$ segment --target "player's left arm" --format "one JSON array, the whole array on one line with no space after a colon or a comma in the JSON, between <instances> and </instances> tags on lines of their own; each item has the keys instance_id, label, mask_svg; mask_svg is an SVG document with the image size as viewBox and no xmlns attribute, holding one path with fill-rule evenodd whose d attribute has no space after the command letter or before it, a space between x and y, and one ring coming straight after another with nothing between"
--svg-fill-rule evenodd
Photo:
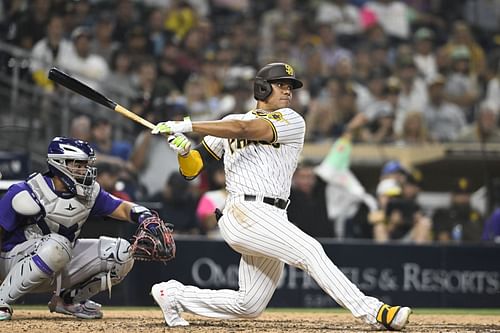
<instances>
[{"instance_id":1,"label":"player's left arm","mask_svg":"<svg viewBox=\"0 0 500 333\"><path fill-rule=\"evenodd\" d=\"M123 200L114 196L101 188L90 214L92 216L108 216L117 220L135 223L140 223L143 218L147 216L151 216L154 214L147 208L139 205L135 203Z\"/></svg>"}]
</instances>

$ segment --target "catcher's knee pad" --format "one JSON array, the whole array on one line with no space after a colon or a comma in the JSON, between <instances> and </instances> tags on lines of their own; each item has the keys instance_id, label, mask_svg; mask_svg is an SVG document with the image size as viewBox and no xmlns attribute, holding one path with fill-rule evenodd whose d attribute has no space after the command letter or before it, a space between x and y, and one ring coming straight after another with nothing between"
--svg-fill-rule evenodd
<instances>
[{"instance_id":1,"label":"catcher's knee pad","mask_svg":"<svg viewBox=\"0 0 500 333\"><path fill-rule=\"evenodd\" d=\"M134 262L132 253L130 250L130 244L127 240L120 238L112 238L104 236L99 237L99 258L102 260L106 267L106 271L111 271L113 275L122 280L131 270Z\"/></svg>"},{"instance_id":2,"label":"catcher's knee pad","mask_svg":"<svg viewBox=\"0 0 500 333\"><path fill-rule=\"evenodd\" d=\"M13 265L0 287L0 303L5 303L10 304L22 296L34 290L43 283L50 279L68 263L71 257L71 243L64 237L53 233L42 238L36 247L33 255L27 256Z\"/></svg>"},{"instance_id":3,"label":"catcher's knee pad","mask_svg":"<svg viewBox=\"0 0 500 333\"><path fill-rule=\"evenodd\" d=\"M124 239L118 238L112 238L103 236L99 238L98 251L99 260L101 261L101 271L83 282L69 289L64 291L62 295L66 302L81 302L86 300L100 292L107 289L111 291L111 287L121 282L132 269L134 261L131 252L129 251L130 243Z\"/></svg>"},{"instance_id":4,"label":"catcher's knee pad","mask_svg":"<svg viewBox=\"0 0 500 333\"><path fill-rule=\"evenodd\" d=\"M57 234L50 234L43 237L42 240L36 248L34 258L36 263L38 262L38 258L40 258L42 262L40 262L41 266L44 262L53 273L58 272L64 268L68 263L71 259L72 253L72 249L71 242L65 237L61 235Z\"/></svg>"}]
</instances>

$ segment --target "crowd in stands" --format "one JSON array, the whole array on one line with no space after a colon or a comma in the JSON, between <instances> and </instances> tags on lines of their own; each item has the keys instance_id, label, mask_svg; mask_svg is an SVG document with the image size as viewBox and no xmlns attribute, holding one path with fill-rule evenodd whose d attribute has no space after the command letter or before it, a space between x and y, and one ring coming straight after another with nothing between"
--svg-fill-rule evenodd
<instances>
[{"instance_id":1,"label":"crowd in stands","mask_svg":"<svg viewBox=\"0 0 500 333\"><path fill-rule=\"evenodd\" d=\"M444 1L422 0L316 0L312 1L282 0L266 1L228 0L2 0L0 4L0 28L2 41L24 49L31 54L28 72L23 78L49 94L57 95L61 89L47 78L48 69L57 66L152 122L190 117L194 120L219 119L229 113L244 113L255 106L252 81L256 69L269 62L279 61L291 64L306 87L296 92L293 108L304 116L307 127L306 140L311 143L338 139L347 134L352 142L416 145L451 142L473 142L500 143L499 115L500 109L500 12L495 1L479 0ZM222 202L225 194L217 174L221 166L213 166L194 184L178 178L176 156L165 140L130 122L127 134L117 141L109 114L84 99L75 97L74 104L95 111L74 115L67 135L88 140L97 150L101 179L115 195L134 200L163 202L161 213L171 217L179 232L217 234L216 224L206 212ZM438 226L414 203L419 190L419 180L405 171L403 180L384 172L374 202L358 195L356 208L348 218L355 224L318 229L317 237L345 236L354 238L405 239L418 243L452 239L453 223ZM291 201L305 204L299 208L290 205L291 213L306 219L308 211L325 213L321 223L331 224L334 213L323 204L335 190L315 171L315 166L306 163L298 168ZM480 240L479 231L475 229L474 238Z\"/></svg>"}]
</instances>

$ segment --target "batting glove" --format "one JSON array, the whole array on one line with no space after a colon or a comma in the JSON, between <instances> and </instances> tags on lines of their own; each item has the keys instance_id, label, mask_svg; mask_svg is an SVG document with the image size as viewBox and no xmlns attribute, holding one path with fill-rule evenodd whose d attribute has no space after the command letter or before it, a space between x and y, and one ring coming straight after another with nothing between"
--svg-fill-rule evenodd
<instances>
[{"instance_id":1,"label":"batting glove","mask_svg":"<svg viewBox=\"0 0 500 333\"><path fill-rule=\"evenodd\" d=\"M170 147L180 155L182 156L186 156L189 154L191 147L191 142L187 137L182 134L178 133L168 136L168 140Z\"/></svg>"},{"instance_id":2,"label":"batting glove","mask_svg":"<svg viewBox=\"0 0 500 333\"><path fill-rule=\"evenodd\" d=\"M185 117L183 121L169 121L157 123L150 133L155 134L165 134L184 133L192 131L192 123L189 117Z\"/></svg>"}]
</instances>

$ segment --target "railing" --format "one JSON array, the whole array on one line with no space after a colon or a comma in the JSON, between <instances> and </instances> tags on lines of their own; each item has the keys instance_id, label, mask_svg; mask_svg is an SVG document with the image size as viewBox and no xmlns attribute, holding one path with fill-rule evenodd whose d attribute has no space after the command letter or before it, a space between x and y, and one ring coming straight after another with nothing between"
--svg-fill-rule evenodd
<instances>
[{"instance_id":1,"label":"railing","mask_svg":"<svg viewBox=\"0 0 500 333\"><path fill-rule=\"evenodd\" d=\"M60 89L55 93L51 93L32 83L29 68L32 57L30 51L0 41L0 106L0 122L1 126L0 137L0 150L20 150L31 154L35 162L43 162L47 143L56 135L69 135L71 119L78 114L85 114L93 118L103 108L90 102L84 106L72 103L75 94L65 89ZM131 134L129 122L118 115L108 111L101 112L108 112L107 116L111 119L114 126L114 134L116 138L128 139L133 142L134 138ZM122 94L119 90L107 86L117 97ZM128 100L131 96L123 96L123 100Z\"/></svg>"}]
</instances>

